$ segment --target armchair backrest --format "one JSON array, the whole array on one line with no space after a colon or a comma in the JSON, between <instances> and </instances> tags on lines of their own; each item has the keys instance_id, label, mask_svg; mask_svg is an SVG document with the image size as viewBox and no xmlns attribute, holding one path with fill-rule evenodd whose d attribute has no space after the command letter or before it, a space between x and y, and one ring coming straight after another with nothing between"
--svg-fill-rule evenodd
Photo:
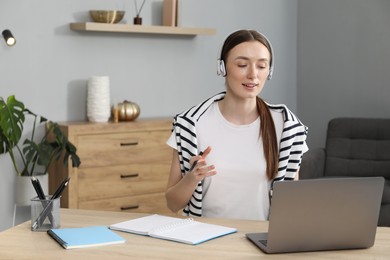
<instances>
[{"instance_id":1,"label":"armchair backrest","mask_svg":"<svg viewBox=\"0 0 390 260\"><path fill-rule=\"evenodd\" d=\"M362 118L335 118L330 121L328 125L326 145L325 176L382 176L390 180L390 119Z\"/></svg>"}]
</instances>

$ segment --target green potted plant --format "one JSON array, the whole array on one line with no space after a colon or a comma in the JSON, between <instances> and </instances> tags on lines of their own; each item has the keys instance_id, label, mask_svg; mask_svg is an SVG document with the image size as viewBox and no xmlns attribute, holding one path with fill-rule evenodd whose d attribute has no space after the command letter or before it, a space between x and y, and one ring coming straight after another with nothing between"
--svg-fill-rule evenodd
<instances>
[{"instance_id":1,"label":"green potted plant","mask_svg":"<svg viewBox=\"0 0 390 260\"><path fill-rule=\"evenodd\" d=\"M72 163L72 167L79 167L81 162L76 152L76 148L63 133L57 123L50 121L43 117L32 112L25 107L23 103L19 101L12 95L5 100L0 96L0 154L9 154L14 168L18 176L27 176L27 177L47 175L48 169L53 161L63 159L64 164L67 165L70 157ZM31 117L32 125L31 135L25 138L23 142L21 141L23 134L24 125L28 117ZM40 138L35 137L37 127L43 124L46 124L46 133ZM30 179L29 187L33 190Z\"/></svg>"}]
</instances>

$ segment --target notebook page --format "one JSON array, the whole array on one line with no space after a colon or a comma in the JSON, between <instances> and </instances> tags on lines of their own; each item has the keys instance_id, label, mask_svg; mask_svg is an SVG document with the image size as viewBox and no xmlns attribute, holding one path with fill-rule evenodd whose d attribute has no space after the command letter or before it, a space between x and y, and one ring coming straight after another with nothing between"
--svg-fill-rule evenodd
<instances>
[{"instance_id":1,"label":"notebook page","mask_svg":"<svg viewBox=\"0 0 390 260\"><path fill-rule=\"evenodd\" d=\"M111 225L110 226L111 229L122 231L138 234L145 235L149 235L149 232L154 229L161 226L176 222L181 219L178 218L165 216L164 216L156 214L148 216L139 218L126 221Z\"/></svg>"},{"instance_id":2,"label":"notebook page","mask_svg":"<svg viewBox=\"0 0 390 260\"><path fill-rule=\"evenodd\" d=\"M237 230L233 228L217 225L204 223L192 220L193 219L188 219L181 221L178 225L169 227L170 228L163 227L159 229L152 230L149 235L153 237L158 238L194 245L222 236L236 232Z\"/></svg>"}]
</instances>

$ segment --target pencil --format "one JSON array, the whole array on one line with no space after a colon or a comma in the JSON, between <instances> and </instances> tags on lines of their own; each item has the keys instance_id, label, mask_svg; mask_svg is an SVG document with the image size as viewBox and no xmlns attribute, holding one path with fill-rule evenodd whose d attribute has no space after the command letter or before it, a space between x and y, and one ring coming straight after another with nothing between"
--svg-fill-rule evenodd
<instances>
[{"instance_id":1,"label":"pencil","mask_svg":"<svg viewBox=\"0 0 390 260\"><path fill-rule=\"evenodd\" d=\"M198 160L196 160L192 165L189 171L191 172L196 166L198 162ZM200 156L203 155L204 152L202 150L199 154Z\"/></svg>"}]
</instances>

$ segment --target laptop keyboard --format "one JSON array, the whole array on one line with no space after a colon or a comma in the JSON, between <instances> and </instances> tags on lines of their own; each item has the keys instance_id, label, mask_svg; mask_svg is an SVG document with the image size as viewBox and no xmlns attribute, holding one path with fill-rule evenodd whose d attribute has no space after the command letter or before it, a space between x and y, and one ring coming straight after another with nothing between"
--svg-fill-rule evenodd
<instances>
[{"instance_id":1,"label":"laptop keyboard","mask_svg":"<svg viewBox=\"0 0 390 260\"><path fill-rule=\"evenodd\" d=\"M259 240L259 242L265 246L267 246L267 240Z\"/></svg>"}]
</instances>

